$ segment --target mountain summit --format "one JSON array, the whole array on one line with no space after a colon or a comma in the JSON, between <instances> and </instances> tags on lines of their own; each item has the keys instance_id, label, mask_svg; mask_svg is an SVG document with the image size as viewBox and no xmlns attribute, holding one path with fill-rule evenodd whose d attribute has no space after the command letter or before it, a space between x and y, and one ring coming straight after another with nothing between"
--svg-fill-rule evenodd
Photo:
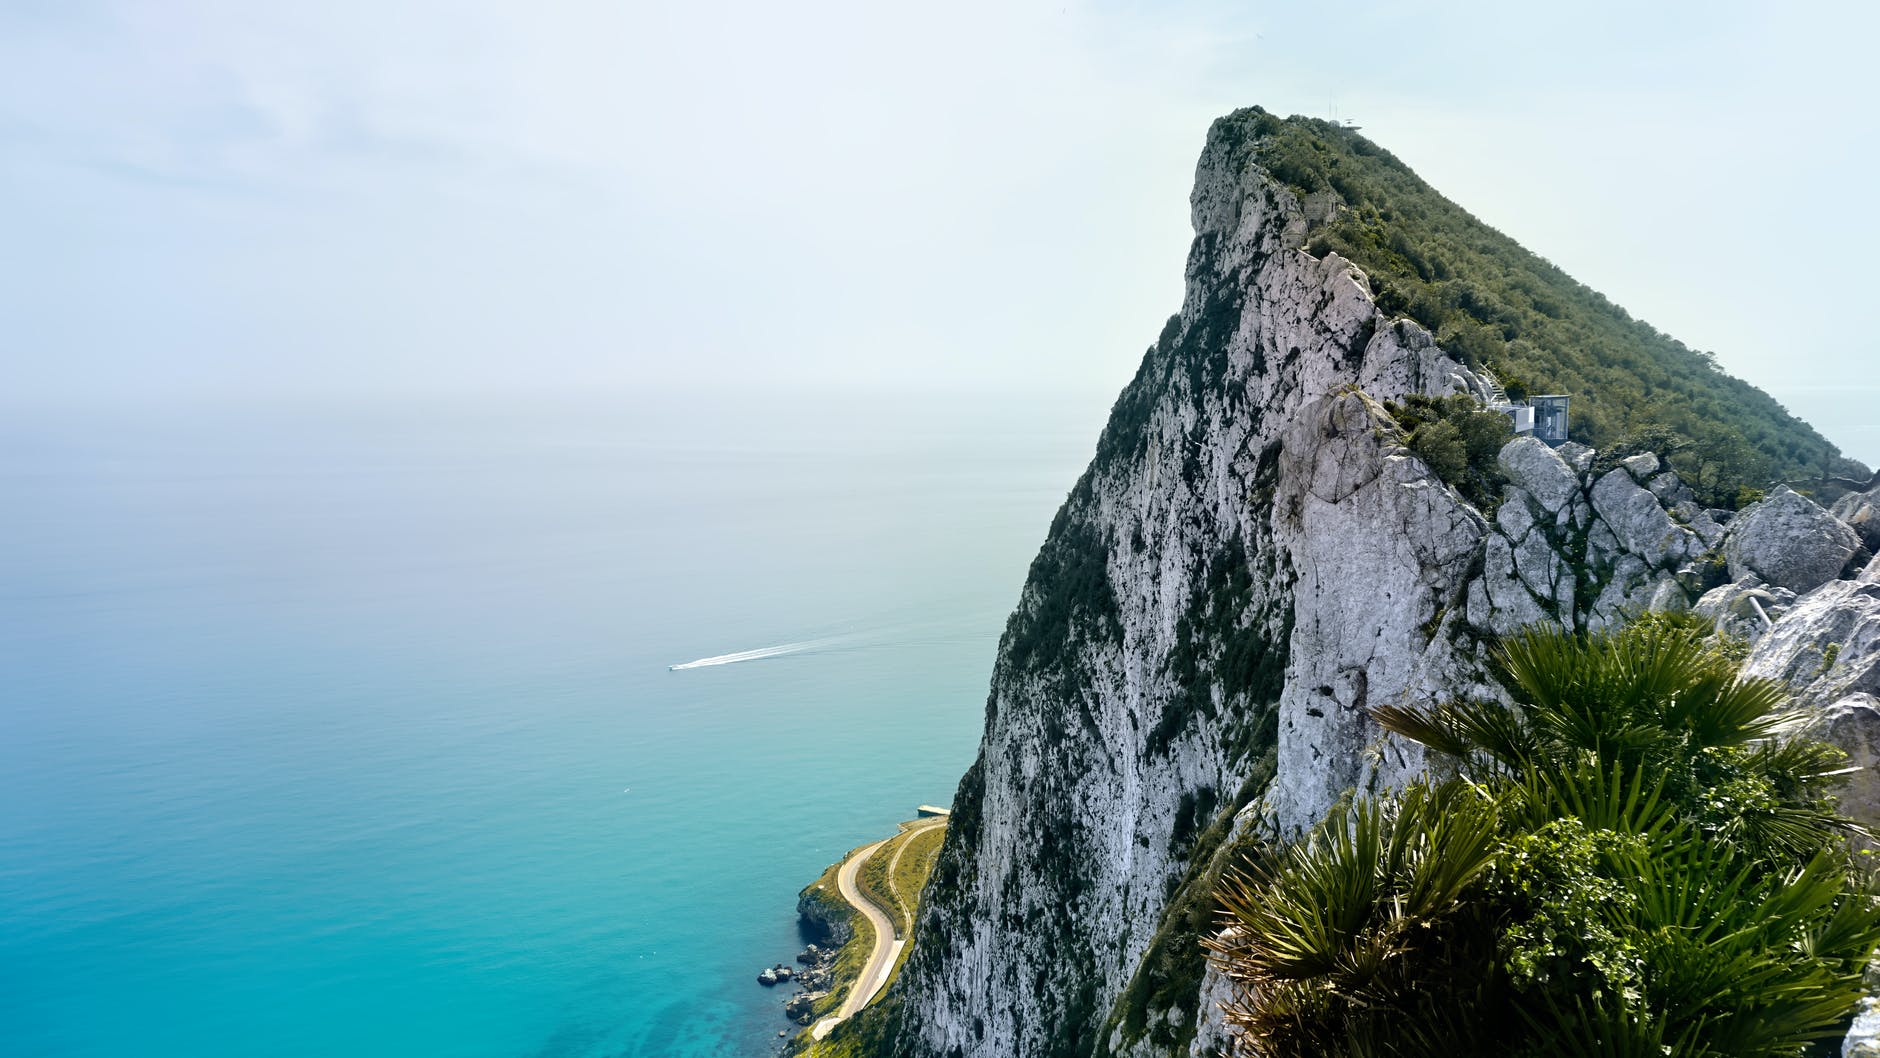
<instances>
[{"instance_id":1,"label":"mountain summit","mask_svg":"<svg viewBox=\"0 0 1880 1058\"><path fill-rule=\"evenodd\" d=\"M1804 494L1865 473L1765 395L1624 312L1440 197L1384 151L1341 126L1247 109L1215 122L1197 168L1185 297L1116 403L1093 460L1053 522L999 646L979 756L960 784L947 840L923 902L911 958L885 998L826 1044L850 1052L931 1057L1206 1054L1225 1039L1216 1003L1225 996L1199 942L1214 925L1214 885L1238 848L1259 833L1298 834L1349 793L1392 788L1423 769L1422 749L1382 731L1366 710L1494 691L1486 647L1497 636L1538 621L1596 629L1637 611L1709 607L1725 620L1767 600L1765 624L1831 587L1847 598L1871 547ZM1568 444L1511 436L1509 418L1485 405L1523 392L1567 394L1573 411ZM1880 691L1879 662L1837 691ZM1769 542L1812 525L1801 557ZM1757 503L1772 476L1799 486Z\"/></svg>"}]
</instances>

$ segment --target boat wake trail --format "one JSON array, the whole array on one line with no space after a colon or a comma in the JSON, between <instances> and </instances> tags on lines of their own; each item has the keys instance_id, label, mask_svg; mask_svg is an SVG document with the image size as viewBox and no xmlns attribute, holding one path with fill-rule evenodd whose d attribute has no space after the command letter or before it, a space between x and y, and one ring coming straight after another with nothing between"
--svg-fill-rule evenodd
<instances>
[{"instance_id":1,"label":"boat wake trail","mask_svg":"<svg viewBox=\"0 0 1880 1058\"><path fill-rule=\"evenodd\" d=\"M825 639L783 644L704 658L668 666L671 672L760 660L798 653L835 642Z\"/></svg>"}]
</instances>

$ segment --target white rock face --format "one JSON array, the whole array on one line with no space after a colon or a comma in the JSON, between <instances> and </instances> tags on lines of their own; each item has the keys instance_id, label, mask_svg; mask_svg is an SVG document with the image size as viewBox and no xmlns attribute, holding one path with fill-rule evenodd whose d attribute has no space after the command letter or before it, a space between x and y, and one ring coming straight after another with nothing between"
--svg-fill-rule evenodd
<instances>
[{"instance_id":1,"label":"white rock face","mask_svg":"<svg viewBox=\"0 0 1880 1058\"><path fill-rule=\"evenodd\" d=\"M1854 532L1810 500L1782 486L1764 500L1742 510L1730 525L1725 550L1732 579L1752 572L1765 581L1799 592L1809 591L1837 577L1861 544Z\"/></svg>"},{"instance_id":2,"label":"white rock face","mask_svg":"<svg viewBox=\"0 0 1880 1058\"><path fill-rule=\"evenodd\" d=\"M1560 512L1571 500L1580 496L1580 484L1576 473L1556 451L1535 437L1528 435L1515 438L1503 447L1498 456L1498 464L1513 484L1534 497L1542 509L1550 513ZM1585 451L1590 464L1591 450L1577 446Z\"/></svg>"},{"instance_id":3,"label":"white rock face","mask_svg":"<svg viewBox=\"0 0 1880 1058\"><path fill-rule=\"evenodd\" d=\"M1880 695L1880 581L1852 580L1833 581L1802 597L1757 641L1743 669L1747 675L1783 680L1794 689L1799 704L1820 706L1857 693Z\"/></svg>"},{"instance_id":4,"label":"white rock face","mask_svg":"<svg viewBox=\"0 0 1880 1058\"><path fill-rule=\"evenodd\" d=\"M1824 707L1810 723L1807 733L1842 748L1849 756L1848 766L1859 770L1849 777L1836 792L1842 812L1858 819L1880 821L1880 700L1870 693L1854 693Z\"/></svg>"},{"instance_id":5,"label":"white rock face","mask_svg":"<svg viewBox=\"0 0 1880 1058\"><path fill-rule=\"evenodd\" d=\"M1292 829L1311 823L1346 787L1387 787L1421 765L1416 752L1386 744L1371 758L1360 751L1380 737L1364 708L1479 680L1480 659L1437 631L1458 602L1485 521L1399 448L1373 400L1446 390L1472 377L1413 324L1380 319L1361 275L1335 255L1318 260L1284 243L1298 203L1248 166L1247 144L1216 135L1203 153L1192 203L1196 234L1184 304L1121 399L1091 467L1059 515L1001 645L979 760L963 782L911 959L895 986L903 998L902 1041L917 1054L1012 1055L1090 1051L1153 938L1171 890L1189 867L1196 833L1245 797L1266 796L1265 814ZM1177 1032L1179 1009L1134 1028L1143 1034ZM1125 1032L1104 1047L1122 1052L1156 1045Z\"/></svg>"},{"instance_id":6,"label":"white rock face","mask_svg":"<svg viewBox=\"0 0 1880 1058\"><path fill-rule=\"evenodd\" d=\"M1660 461L1655 454L1647 452L1629 457L1621 461L1621 465L1635 481L1642 483L1648 480L1660 468Z\"/></svg>"},{"instance_id":7,"label":"white rock face","mask_svg":"<svg viewBox=\"0 0 1880 1058\"><path fill-rule=\"evenodd\" d=\"M1293 586L1294 624L1279 711L1278 770L1267 793L1268 806L1283 833L1296 833L1320 819L1344 790L1393 788L1423 767L1420 747L1383 739L1365 708L1386 703L1432 701L1457 679L1475 682L1475 658L1457 659L1448 640L1431 638L1424 628L1455 590L1484 534L1483 519L1431 476L1421 461L1378 443L1378 407L1355 393L1306 407L1284 439L1285 451L1310 458L1311 474L1281 473L1276 537L1288 541L1291 568L1298 574ZM1350 751L1374 741L1382 747L1379 758Z\"/></svg>"},{"instance_id":8,"label":"white rock face","mask_svg":"<svg viewBox=\"0 0 1880 1058\"><path fill-rule=\"evenodd\" d=\"M1590 449L1513 441L1499 457L1511 482L1491 523L1405 449L1379 403L1411 393L1481 392L1481 383L1412 323L1380 317L1363 276L1334 254L1317 260L1296 247L1305 223L1299 203L1258 169L1248 114L1218 122L1198 165L1185 301L1119 399L1092 463L1053 524L999 648L979 758L962 782L909 962L897 980L899 1050L920 1057L1207 1053L1226 1038L1216 1004L1229 993L1212 970L1170 1005L1151 946L1186 943L1165 921L1174 897L1252 825L1291 835L1316 822L1345 792L1393 789L1424 766L1418 750L1383 735L1366 710L1384 703L1419 705L1457 694L1493 694L1482 637L1542 621L1594 626L1632 609L1689 605L1674 568L1704 552L1698 536L1665 513L1682 488L1660 480L1660 499L1623 469L1589 483Z\"/></svg>"},{"instance_id":9,"label":"white rock face","mask_svg":"<svg viewBox=\"0 0 1880 1058\"><path fill-rule=\"evenodd\" d=\"M1656 496L1638 485L1629 471L1632 463L1647 457L1648 453L1625 460L1626 465L1602 476L1592 489L1591 498L1594 509L1611 530L1620 548L1641 557L1647 566L1657 568L1680 561L1694 552L1695 534L1675 524ZM1656 457L1651 457L1650 468L1656 469Z\"/></svg>"}]
</instances>

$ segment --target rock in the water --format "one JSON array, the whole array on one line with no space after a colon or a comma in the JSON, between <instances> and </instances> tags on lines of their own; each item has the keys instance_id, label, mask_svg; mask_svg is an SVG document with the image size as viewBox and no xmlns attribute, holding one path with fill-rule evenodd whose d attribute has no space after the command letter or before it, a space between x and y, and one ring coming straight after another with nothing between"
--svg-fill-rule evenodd
<instances>
[{"instance_id":1,"label":"rock in the water","mask_svg":"<svg viewBox=\"0 0 1880 1058\"><path fill-rule=\"evenodd\" d=\"M766 987L770 987L776 985L779 979L778 976L773 968L766 968L757 975L757 979L758 983Z\"/></svg>"},{"instance_id":2,"label":"rock in the water","mask_svg":"<svg viewBox=\"0 0 1880 1058\"><path fill-rule=\"evenodd\" d=\"M1730 524L1724 547L1732 579L1752 572L1768 583L1805 593L1837 577L1861 545L1856 533L1810 500L1782 486L1764 500L1743 510Z\"/></svg>"},{"instance_id":3,"label":"rock in the water","mask_svg":"<svg viewBox=\"0 0 1880 1058\"><path fill-rule=\"evenodd\" d=\"M1696 537L1692 532L1675 524L1654 495L1639 485L1625 469L1615 469L1602 476L1592 489L1591 496L1594 508L1609 527L1623 549L1639 556L1651 567L1656 568L1681 560L1693 553Z\"/></svg>"},{"instance_id":4,"label":"rock in the water","mask_svg":"<svg viewBox=\"0 0 1880 1058\"><path fill-rule=\"evenodd\" d=\"M829 954L841 948L854 935L847 906L836 893L824 890L822 883L812 883L800 892L798 902L798 931L805 940L812 942L811 947Z\"/></svg>"},{"instance_id":5,"label":"rock in the water","mask_svg":"<svg viewBox=\"0 0 1880 1058\"><path fill-rule=\"evenodd\" d=\"M1549 514L1558 512L1579 493L1579 482L1574 472L1558 452L1531 435L1518 437L1503 446L1498 456L1498 463L1511 482L1531 495Z\"/></svg>"},{"instance_id":6,"label":"rock in the water","mask_svg":"<svg viewBox=\"0 0 1880 1058\"><path fill-rule=\"evenodd\" d=\"M796 994L785 1002L784 1009L787 1018L794 1021L810 1016L815 1002L825 997L828 993L824 991L807 991Z\"/></svg>"}]
</instances>

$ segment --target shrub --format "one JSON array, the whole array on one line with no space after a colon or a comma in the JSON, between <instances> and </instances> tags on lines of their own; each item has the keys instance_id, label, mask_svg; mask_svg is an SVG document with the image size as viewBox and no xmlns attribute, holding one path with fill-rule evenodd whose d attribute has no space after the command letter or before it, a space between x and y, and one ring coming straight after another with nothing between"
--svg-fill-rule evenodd
<instances>
[{"instance_id":1,"label":"shrub","mask_svg":"<svg viewBox=\"0 0 1880 1058\"><path fill-rule=\"evenodd\" d=\"M1441 397L1409 395L1400 403L1389 403L1384 406L1405 432L1405 445L1422 459L1441 480L1456 487L1464 496L1481 509L1491 510L1497 502L1505 479L1496 463L1500 449L1512 436L1512 423L1505 414L1486 410L1471 397L1459 394Z\"/></svg>"},{"instance_id":2,"label":"shrub","mask_svg":"<svg viewBox=\"0 0 1880 1058\"><path fill-rule=\"evenodd\" d=\"M1262 1056L1480 1055L1795 1055L1842 1032L1861 993L1862 970L1880 939L1880 895L1842 837L1853 826L1835 813L1826 792L1841 755L1829 746L1785 735L1791 719L1779 684L1737 678L1734 662L1687 622L1666 619L1596 636L1536 630L1508 641L1496 656L1511 701L1455 701L1425 712L1387 706L1373 711L1383 726L1455 761L1454 778L1419 781L1395 797L1362 801L1334 812L1308 839L1224 886L1228 927L1211 946L1239 994L1227 1017L1247 1029L1247 1047Z\"/></svg>"}]
</instances>

